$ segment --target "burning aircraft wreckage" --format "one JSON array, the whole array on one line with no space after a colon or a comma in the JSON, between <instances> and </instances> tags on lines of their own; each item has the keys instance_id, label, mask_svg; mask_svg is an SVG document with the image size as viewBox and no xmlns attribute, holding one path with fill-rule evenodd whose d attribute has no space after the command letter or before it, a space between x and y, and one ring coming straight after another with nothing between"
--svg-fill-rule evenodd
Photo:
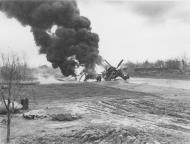
<instances>
[{"instance_id":1,"label":"burning aircraft wreckage","mask_svg":"<svg viewBox=\"0 0 190 144\"><path fill-rule=\"evenodd\" d=\"M96 79L97 82L100 82L103 78L105 81L109 81L114 80L119 77L120 77L124 80L125 80L129 79L129 75L130 74L126 73L126 69L124 68L120 68L123 61L122 59L117 66L117 67L112 66L106 59L105 61L107 65L108 66L104 66L105 70L100 74L98 74L90 72L83 72L83 73L80 78L79 80L84 76L85 76L84 81L86 81L90 79Z\"/></svg>"},{"instance_id":2,"label":"burning aircraft wreckage","mask_svg":"<svg viewBox=\"0 0 190 144\"><path fill-rule=\"evenodd\" d=\"M40 0L36 1L32 0L25 1L21 0L16 0L12 1L0 1L0 11L4 12L9 18L14 18L18 20L23 26L30 26L37 46L41 47L40 48L39 52L46 55L48 61L52 64L53 68L59 68L64 76L71 76L76 77L76 68L83 67L86 72L90 71L91 73L87 74L86 80L92 77L92 73L96 73L95 68L96 65L101 65L102 61L102 58L99 54L98 44L99 40L99 36L91 31L91 23L89 19L83 16L81 16L75 0L52 1L46 0ZM124 79L128 79L121 73L120 69L114 67L109 64L109 68L100 76L106 80L114 79L118 76L120 76ZM96 79L100 80L100 77Z\"/></svg>"}]
</instances>

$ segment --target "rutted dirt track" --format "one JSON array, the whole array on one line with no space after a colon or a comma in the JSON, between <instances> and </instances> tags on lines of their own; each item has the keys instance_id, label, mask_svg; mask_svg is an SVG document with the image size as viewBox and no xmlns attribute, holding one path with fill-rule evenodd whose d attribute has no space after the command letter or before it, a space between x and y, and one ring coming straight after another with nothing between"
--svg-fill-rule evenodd
<instances>
[{"instance_id":1,"label":"rutted dirt track","mask_svg":"<svg viewBox=\"0 0 190 144\"><path fill-rule=\"evenodd\" d=\"M29 144L47 144L60 144L65 143L84 144L124 144L189 144L190 130L190 97L189 99L190 94L189 90L174 89L168 88L154 87L143 85L130 84L118 81L114 82L105 82L97 84L93 83L86 83L55 85L42 85L35 87L35 93L33 96L29 95L31 98L31 109L43 109L50 115L56 113L72 113L82 116L82 118L78 120L67 122L63 122L53 121L49 118L42 119L28 120L23 119L21 114L15 115L13 118L12 133L12 143ZM31 88L25 88L26 93ZM1 132L5 130L2 125Z\"/></svg>"}]
</instances>

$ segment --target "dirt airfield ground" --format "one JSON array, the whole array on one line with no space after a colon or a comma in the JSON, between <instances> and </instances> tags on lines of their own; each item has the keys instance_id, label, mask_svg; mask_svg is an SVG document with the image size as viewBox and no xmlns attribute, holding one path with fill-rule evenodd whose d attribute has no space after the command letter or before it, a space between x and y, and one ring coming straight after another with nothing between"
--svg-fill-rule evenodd
<instances>
[{"instance_id":1,"label":"dirt airfield ground","mask_svg":"<svg viewBox=\"0 0 190 144\"><path fill-rule=\"evenodd\" d=\"M54 84L44 85L38 85L25 88L25 92L30 94L27 96L30 97L30 109L44 110L48 116L47 118L30 120L23 119L22 114L15 114L12 119L11 134L11 142L17 144L81 144L162 144L190 144L190 90L184 89L170 88L147 85L148 84L133 84L121 80L117 81L96 83L95 82ZM80 115L81 119L70 121L52 121L51 116L53 114L62 114L64 113L70 113L74 115ZM4 141L6 132L5 125L1 124L1 144ZM0 116L0 120L7 118L4 116ZM31 89L35 90L31 93Z\"/></svg>"}]
</instances>

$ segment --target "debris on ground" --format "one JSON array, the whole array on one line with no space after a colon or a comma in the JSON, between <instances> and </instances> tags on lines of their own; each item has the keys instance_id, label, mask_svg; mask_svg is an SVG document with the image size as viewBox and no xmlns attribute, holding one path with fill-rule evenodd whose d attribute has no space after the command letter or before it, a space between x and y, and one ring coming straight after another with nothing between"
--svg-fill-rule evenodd
<instances>
[{"instance_id":1,"label":"debris on ground","mask_svg":"<svg viewBox=\"0 0 190 144\"><path fill-rule=\"evenodd\" d=\"M49 117L48 116L47 112L43 109L38 109L40 110L32 110L28 112L23 113L23 117L26 119L41 119Z\"/></svg>"},{"instance_id":2,"label":"debris on ground","mask_svg":"<svg viewBox=\"0 0 190 144\"><path fill-rule=\"evenodd\" d=\"M52 120L59 121L71 121L76 120L82 118L81 116L74 114L68 113L64 113L66 114L55 114L51 115L52 119Z\"/></svg>"}]
</instances>

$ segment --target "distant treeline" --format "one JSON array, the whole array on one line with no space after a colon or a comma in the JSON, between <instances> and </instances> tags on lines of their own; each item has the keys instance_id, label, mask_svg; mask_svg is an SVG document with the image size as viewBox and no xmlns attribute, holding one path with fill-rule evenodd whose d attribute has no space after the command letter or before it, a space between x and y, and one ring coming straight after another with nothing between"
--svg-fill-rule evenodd
<instances>
[{"instance_id":1,"label":"distant treeline","mask_svg":"<svg viewBox=\"0 0 190 144\"><path fill-rule=\"evenodd\" d=\"M135 63L131 62L128 62L124 64L127 68L128 72L131 73L142 71L161 71L172 70L189 71L190 69L190 64L186 61L182 59L183 60L180 60L176 58L176 59L160 60L155 61L157 62L150 62L147 60L143 62L139 63L140 62Z\"/></svg>"}]
</instances>

